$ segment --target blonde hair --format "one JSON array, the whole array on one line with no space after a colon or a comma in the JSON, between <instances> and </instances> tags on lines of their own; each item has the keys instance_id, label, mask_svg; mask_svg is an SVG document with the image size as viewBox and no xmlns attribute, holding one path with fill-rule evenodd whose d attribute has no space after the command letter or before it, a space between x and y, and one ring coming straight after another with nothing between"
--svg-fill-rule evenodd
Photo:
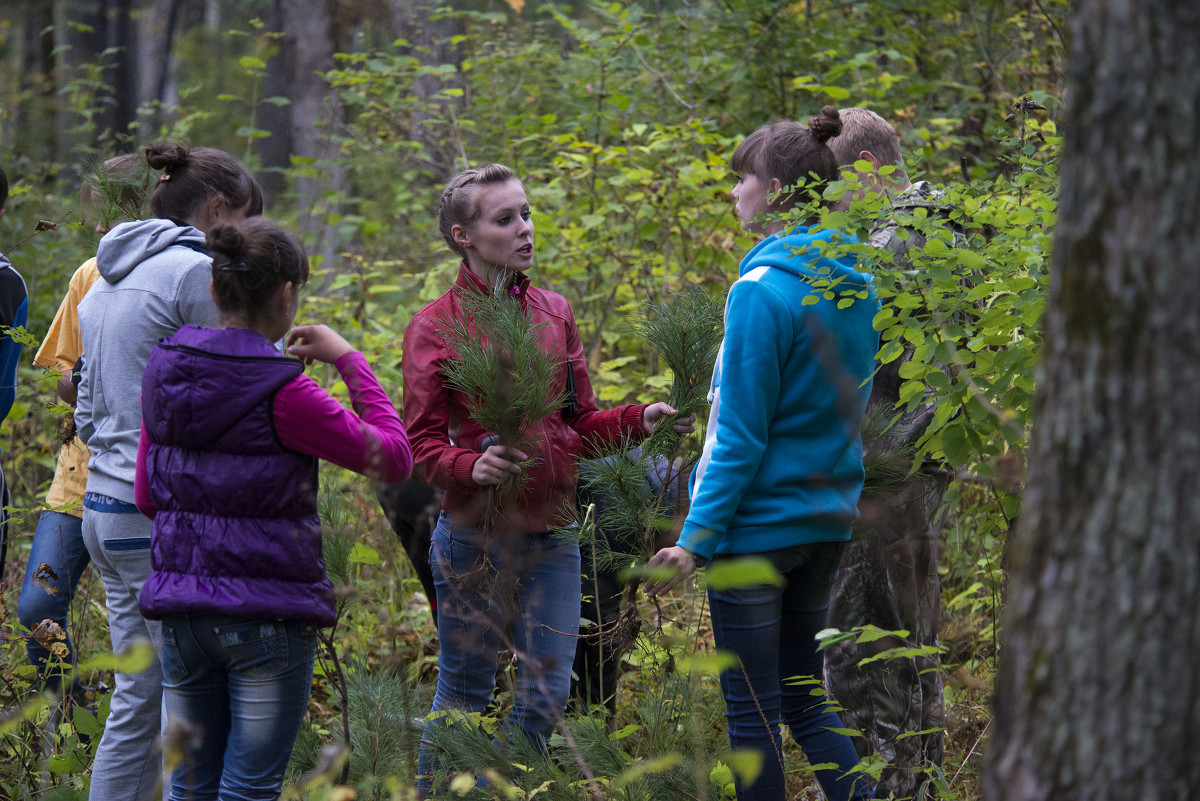
<instances>
[{"instance_id":1,"label":"blonde hair","mask_svg":"<svg viewBox=\"0 0 1200 801\"><path fill-rule=\"evenodd\" d=\"M899 136L895 128L878 114L865 108L855 107L839 110L843 125L841 132L828 142L840 166L852 165L864 150L870 152L879 159L881 166L893 165L903 168L903 160L899 143Z\"/></svg>"},{"instance_id":2,"label":"blonde hair","mask_svg":"<svg viewBox=\"0 0 1200 801\"><path fill-rule=\"evenodd\" d=\"M438 215L438 223L439 231L450 248L464 259L468 258L466 250L453 239L452 230L455 225L466 227L472 224L479 217L480 211L477 201L478 187L505 183L511 180L519 180L513 170L504 165L494 163L485 167L465 170L456 175L448 182L441 196Z\"/></svg>"}]
</instances>

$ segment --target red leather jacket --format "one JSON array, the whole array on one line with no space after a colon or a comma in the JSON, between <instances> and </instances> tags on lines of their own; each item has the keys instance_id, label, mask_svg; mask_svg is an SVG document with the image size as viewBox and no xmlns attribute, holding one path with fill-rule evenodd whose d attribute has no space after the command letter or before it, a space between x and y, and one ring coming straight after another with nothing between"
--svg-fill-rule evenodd
<instances>
[{"instance_id":1,"label":"red leather jacket","mask_svg":"<svg viewBox=\"0 0 1200 801\"><path fill-rule=\"evenodd\" d=\"M485 514L489 492L471 479L472 468L480 456L480 443L488 434L468 414L464 394L446 388L442 368L453 356L442 332L452 320L461 319L460 292L489 292L487 285L463 264L454 287L414 316L406 329L403 346L403 418L413 453L413 477L428 485L444 489L443 507L458 523L479 524ZM645 405L630 405L599 411L587 371L586 359L569 302L558 294L533 287L521 273L515 285L531 323L538 326L546 350L561 360L564 388L569 380L565 372L572 369L579 411L568 418L556 412L543 419L530 434L537 444L522 450L539 460L529 468L529 478L522 499L495 522L506 530L544 531L572 520L578 456L588 447L610 448L624 441L637 442L644 437L642 422Z\"/></svg>"}]
</instances>

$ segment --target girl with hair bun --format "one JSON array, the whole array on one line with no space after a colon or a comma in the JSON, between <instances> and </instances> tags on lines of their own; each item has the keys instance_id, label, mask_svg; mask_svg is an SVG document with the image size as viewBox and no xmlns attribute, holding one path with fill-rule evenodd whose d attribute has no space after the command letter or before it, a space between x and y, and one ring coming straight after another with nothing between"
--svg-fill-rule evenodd
<instances>
[{"instance_id":1,"label":"girl with hair bun","mask_svg":"<svg viewBox=\"0 0 1200 801\"><path fill-rule=\"evenodd\" d=\"M150 522L138 514L134 501L134 474L141 418L140 396L144 367L156 343L188 324L214 326L220 320L210 292L211 264L203 234L219 222L234 222L262 214L262 193L247 169L223 151L162 142L142 149L148 165L160 173L150 198L151 218L118 224L100 240L96 264L103 280L95 283L78 306L83 360L75 418L79 435L91 452L83 509L83 542L104 583L113 652L123 653L140 641L151 641L157 654L141 673L117 672L109 717L91 771L90 798L142 800L154 791L161 768L155 742L160 732L162 678L159 658L160 626L138 613L138 597L150 569Z\"/></svg>"},{"instance_id":2,"label":"girl with hair bun","mask_svg":"<svg viewBox=\"0 0 1200 801\"><path fill-rule=\"evenodd\" d=\"M844 543L849 540L864 476L860 430L870 389L878 336L871 324L878 307L869 276L855 271L853 258L820 255L835 233L813 229L814 219L793 227L779 215L799 205L801 195L837 178L839 164L825 143L841 129L837 110L829 105L805 127L785 120L757 129L735 150L731 167L740 177L732 193L743 229L765 237L744 259L727 298L725 335L712 380L712 404L704 450L692 476L691 505L677 545L655 554L649 565L675 568L675 577L648 581L644 589L655 596L670 589L702 563L752 556L769 561L781 580L777 583L708 590L715 645L738 656L739 663L721 675L731 747L759 752L763 770L752 783L735 778L738 801L781 801L786 797L779 721L786 723L812 765L834 765L815 772L826 797L833 801L871 797L864 773L848 774L858 762L856 751L819 687L824 667L814 636L825 627L833 582Z\"/></svg>"},{"instance_id":3,"label":"girl with hair bun","mask_svg":"<svg viewBox=\"0 0 1200 801\"><path fill-rule=\"evenodd\" d=\"M157 345L147 364L141 390L142 424L135 479L136 506L152 521L151 571L139 598L146 619L161 620L164 698L170 719L182 719L198 735L188 738L184 758L171 777L170 800L278 798L286 765L307 706L318 629L335 623L333 589L325 574L317 506L318 462L322 459L382 481L407 479L413 463L407 437L396 410L361 354L325 325L292 326L309 263L296 236L260 218L239 224L219 223L208 232L213 292L221 327L186 326ZM345 408L303 372L305 362L334 364L348 388L354 412ZM272 344L286 336L290 358Z\"/></svg>"}]
</instances>

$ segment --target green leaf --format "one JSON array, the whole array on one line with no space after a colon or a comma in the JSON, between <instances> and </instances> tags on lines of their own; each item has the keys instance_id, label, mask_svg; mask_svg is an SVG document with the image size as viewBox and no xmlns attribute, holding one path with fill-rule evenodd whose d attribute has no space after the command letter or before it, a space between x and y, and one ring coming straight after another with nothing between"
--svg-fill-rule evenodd
<instances>
[{"instance_id":1,"label":"green leaf","mask_svg":"<svg viewBox=\"0 0 1200 801\"><path fill-rule=\"evenodd\" d=\"M719 650L711 653L697 652L679 659L676 664L679 671L687 673L698 673L715 676L738 665L738 659L736 655L728 651Z\"/></svg>"},{"instance_id":2,"label":"green leaf","mask_svg":"<svg viewBox=\"0 0 1200 801\"><path fill-rule=\"evenodd\" d=\"M613 789L619 790L642 778L669 770L682 762L682 756L676 752L671 752L661 757L640 761L635 763L619 775L613 782Z\"/></svg>"},{"instance_id":3,"label":"green leaf","mask_svg":"<svg viewBox=\"0 0 1200 801\"><path fill-rule=\"evenodd\" d=\"M749 785L754 783L762 771L764 754L756 750L743 749L734 751L730 754L729 763L731 768L739 777L743 784Z\"/></svg>"},{"instance_id":4,"label":"green leaf","mask_svg":"<svg viewBox=\"0 0 1200 801\"><path fill-rule=\"evenodd\" d=\"M137 642L121 655L105 654L98 654L86 660L79 665L80 671L101 670L112 670L125 673L140 673L150 666L157 658L155 651L151 644L145 639Z\"/></svg>"},{"instance_id":5,"label":"green leaf","mask_svg":"<svg viewBox=\"0 0 1200 801\"><path fill-rule=\"evenodd\" d=\"M48 768L50 772L59 775L63 775L81 773L85 771L86 767L78 756L73 752L69 754L51 757L48 763Z\"/></svg>"},{"instance_id":6,"label":"green leaf","mask_svg":"<svg viewBox=\"0 0 1200 801\"><path fill-rule=\"evenodd\" d=\"M723 558L710 564L706 571L706 580L709 587L717 591L721 591L743 587L767 585L776 586L783 586L783 579L768 559L758 556L748 556L727 559Z\"/></svg>"},{"instance_id":7,"label":"green leaf","mask_svg":"<svg viewBox=\"0 0 1200 801\"><path fill-rule=\"evenodd\" d=\"M965 428L960 424L953 422L942 429L940 433L941 448L947 460L956 468L967 464L970 458L969 444Z\"/></svg>"},{"instance_id":8,"label":"green leaf","mask_svg":"<svg viewBox=\"0 0 1200 801\"><path fill-rule=\"evenodd\" d=\"M239 59L239 64L244 68L256 70L266 70L266 63L261 59L250 56L244 56Z\"/></svg>"},{"instance_id":9,"label":"green leaf","mask_svg":"<svg viewBox=\"0 0 1200 801\"><path fill-rule=\"evenodd\" d=\"M349 563L364 564L376 566L381 565L381 560L377 551L374 549L361 543L355 543L350 552L348 559Z\"/></svg>"},{"instance_id":10,"label":"green leaf","mask_svg":"<svg viewBox=\"0 0 1200 801\"><path fill-rule=\"evenodd\" d=\"M733 773L728 764L718 760L710 772L709 777L709 782L723 790L733 783Z\"/></svg>"},{"instance_id":11,"label":"green leaf","mask_svg":"<svg viewBox=\"0 0 1200 801\"><path fill-rule=\"evenodd\" d=\"M79 733L91 736L95 736L101 734L102 728L93 713L85 707L80 705L75 705L72 709L72 722L75 729Z\"/></svg>"},{"instance_id":12,"label":"green leaf","mask_svg":"<svg viewBox=\"0 0 1200 801\"><path fill-rule=\"evenodd\" d=\"M640 724L629 724L625 726L609 735L609 739L618 740L628 737L638 732L642 728Z\"/></svg>"}]
</instances>

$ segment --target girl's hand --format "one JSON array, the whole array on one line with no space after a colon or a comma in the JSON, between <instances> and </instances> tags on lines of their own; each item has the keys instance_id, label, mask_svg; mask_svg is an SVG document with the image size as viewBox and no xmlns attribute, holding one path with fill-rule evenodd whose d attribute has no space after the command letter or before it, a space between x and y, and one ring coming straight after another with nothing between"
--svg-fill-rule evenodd
<instances>
[{"instance_id":1,"label":"girl's hand","mask_svg":"<svg viewBox=\"0 0 1200 801\"><path fill-rule=\"evenodd\" d=\"M343 337L325 325L305 325L294 327L287 337L287 352L301 359L306 365L310 365L315 361L334 364L340 356L356 351Z\"/></svg>"},{"instance_id":2,"label":"girl's hand","mask_svg":"<svg viewBox=\"0 0 1200 801\"><path fill-rule=\"evenodd\" d=\"M661 549L646 565L652 568L673 568L676 572L671 578L646 580L642 588L648 595L657 596L666 593L694 572L696 564L694 556L679 545Z\"/></svg>"},{"instance_id":3,"label":"girl's hand","mask_svg":"<svg viewBox=\"0 0 1200 801\"><path fill-rule=\"evenodd\" d=\"M660 402L649 405L644 411L642 423L647 434L652 433L659 422L665 417L675 414L677 410L664 402ZM695 415L688 415L675 421L674 429L677 433L684 434L691 433L694 429Z\"/></svg>"},{"instance_id":4,"label":"girl's hand","mask_svg":"<svg viewBox=\"0 0 1200 801\"><path fill-rule=\"evenodd\" d=\"M477 484L483 486L497 486L509 480L522 474L523 468L517 463L529 459L526 454L511 447L499 445L492 445L486 449L473 466L471 476L472 480Z\"/></svg>"}]
</instances>

